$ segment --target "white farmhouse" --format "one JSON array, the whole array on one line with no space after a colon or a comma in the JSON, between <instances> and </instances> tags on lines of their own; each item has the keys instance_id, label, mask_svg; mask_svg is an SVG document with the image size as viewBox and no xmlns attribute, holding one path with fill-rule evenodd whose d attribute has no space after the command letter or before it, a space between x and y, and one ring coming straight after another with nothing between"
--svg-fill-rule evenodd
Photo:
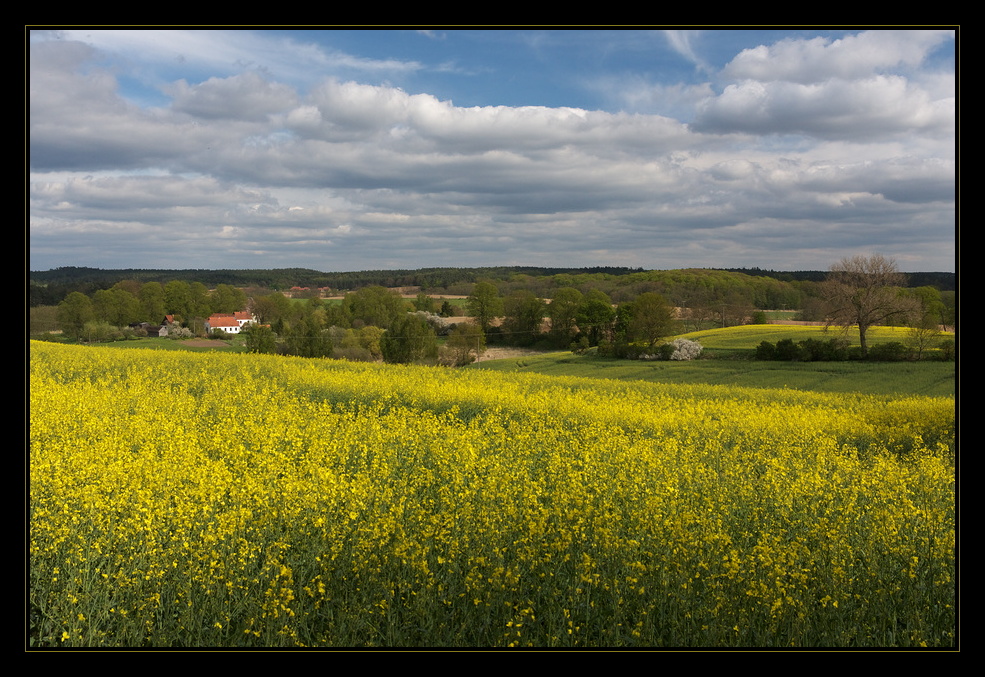
<instances>
[{"instance_id":1,"label":"white farmhouse","mask_svg":"<svg viewBox=\"0 0 985 677\"><path fill-rule=\"evenodd\" d=\"M237 334L241 332L244 326L255 322L255 319L251 313L247 311L238 311L234 313L219 313L211 315L205 322L205 329L206 333L210 333L214 330L218 329L228 334Z\"/></svg>"}]
</instances>

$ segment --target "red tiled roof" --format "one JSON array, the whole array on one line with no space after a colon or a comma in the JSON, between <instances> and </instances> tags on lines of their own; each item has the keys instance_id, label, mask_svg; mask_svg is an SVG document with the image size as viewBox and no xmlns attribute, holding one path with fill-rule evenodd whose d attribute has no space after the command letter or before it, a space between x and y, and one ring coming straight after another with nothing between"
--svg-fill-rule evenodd
<instances>
[{"instance_id":1,"label":"red tiled roof","mask_svg":"<svg viewBox=\"0 0 985 677\"><path fill-rule=\"evenodd\" d=\"M209 317L208 323L211 328L223 327L237 327L240 325L233 316L214 315Z\"/></svg>"}]
</instances>

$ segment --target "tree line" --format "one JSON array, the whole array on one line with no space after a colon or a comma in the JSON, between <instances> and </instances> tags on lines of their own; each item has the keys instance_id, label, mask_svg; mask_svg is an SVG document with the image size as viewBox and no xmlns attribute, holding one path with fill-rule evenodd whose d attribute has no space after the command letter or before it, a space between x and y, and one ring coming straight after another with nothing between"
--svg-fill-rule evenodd
<instances>
[{"instance_id":1,"label":"tree line","mask_svg":"<svg viewBox=\"0 0 985 677\"><path fill-rule=\"evenodd\" d=\"M108 289L97 289L90 296L78 291L69 293L58 305L57 318L63 333L72 338L106 334L107 328L124 328L134 324L162 325L169 316L173 325L186 327L190 334L203 331L205 319L215 313L230 313L242 310L247 306L248 298L242 289L221 283L210 291L203 283L173 280L165 284L124 279Z\"/></svg>"},{"instance_id":2,"label":"tree line","mask_svg":"<svg viewBox=\"0 0 985 677\"><path fill-rule=\"evenodd\" d=\"M667 336L712 326L723 327L765 320L759 308L799 308L801 318L858 326L862 357L868 356L867 329L876 324L905 324L930 336L941 325L955 325L954 293L928 286L906 287L906 276L897 271L895 262L879 257L854 257L833 266L823 281L795 283L722 270L631 271L615 276L607 272L563 272L541 277L515 272L506 279L484 279L461 287L468 292L464 311L473 321L453 326L446 317L462 313L423 290L412 300L403 299L395 289L373 284L347 293L339 300L326 300L316 294L300 301L269 289L244 289L223 283L210 290L201 282L123 280L89 295L73 291L58 305L58 318L66 335L73 338L100 335L95 328L122 327L141 321L159 325L166 315L187 334L201 334L209 314L250 309L259 325L246 332L249 349L259 352L278 352L303 356L411 362L463 363L477 358L488 344L597 352L618 357L652 355Z\"/></svg>"},{"instance_id":3,"label":"tree line","mask_svg":"<svg viewBox=\"0 0 985 677\"><path fill-rule=\"evenodd\" d=\"M351 291L368 286L399 287L418 287L432 294L469 294L472 285L480 281L492 281L504 296L521 287L549 300L558 289L573 287L584 293L596 288L619 302L649 291L661 293L677 305L677 297L685 298L712 289L718 294L738 292L757 308L799 309L817 295L814 288L828 276L826 271L777 271L758 269L689 269L660 271L623 267L552 268L542 267L505 266L469 268L449 267L412 270L383 270L327 273L303 268L260 270L171 270L131 269L109 270L80 267L67 267L29 273L29 306L56 305L74 290L89 295L99 289L108 289L121 282L158 282L163 285L171 281L199 282L211 288L224 284L245 289L287 291L295 287L329 288L335 291ZM926 273L908 273L904 285L910 287L931 286L943 292L955 292L955 273Z\"/></svg>"},{"instance_id":4,"label":"tree line","mask_svg":"<svg viewBox=\"0 0 985 677\"><path fill-rule=\"evenodd\" d=\"M256 353L275 353L308 357L327 357L360 361L384 361L392 363L442 363L452 365L466 364L477 358L485 348L485 337L474 323L453 324L447 318L454 311L446 306L439 314L437 300L421 292L414 300L405 299L396 290L374 285L344 295L342 299L327 300L316 297L299 300L290 299L280 292L272 292L253 298L250 307L258 323L245 329L247 348Z\"/></svg>"},{"instance_id":5,"label":"tree line","mask_svg":"<svg viewBox=\"0 0 985 677\"><path fill-rule=\"evenodd\" d=\"M638 268L612 267L559 268L516 266L466 268L458 267L427 268L412 270L374 270L339 272L325 272L302 268L226 270L192 269L104 269L70 266L44 271L30 271L29 276L29 306L57 305L73 290L89 295L98 289L107 289L122 281L155 282L165 284L173 280L181 280L189 283L200 282L211 288L221 284L245 288L254 288L285 292L297 287L317 289L329 288L335 291L348 291L370 286L397 287L419 287L437 292L483 279L507 280L516 275L547 277L558 274L593 274L618 276L642 270Z\"/></svg>"},{"instance_id":6,"label":"tree line","mask_svg":"<svg viewBox=\"0 0 985 677\"><path fill-rule=\"evenodd\" d=\"M343 357L347 359L376 359L398 363L431 363L464 364L476 360L488 345L501 345L580 350L596 347L606 354L616 354L637 342L651 348L675 330L675 311L661 295L650 292L616 306L604 292L591 291L586 295L573 288L559 289L553 299L545 300L522 288L503 296L492 281L475 283L463 306L469 321L453 324L438 309L438 300L421 291L412 301L402 298L396 291L380 286L369 286L345 295L340 301L328 301L315 297L295 302L277 291L252 300L251 308L259 323L246 331L248 348L256 352L276 352L312 357Z\"/></svg>"},{"instance_id":7,"label":"tree line","mask_svg":"<svg viewBox=\"0 0 985 677\"><path fill-rule=\"evenodd\" d=\"M450 325L437 312L437 301L422 291L409 303L394 291L378 285L347 294L340 303L328 303L314 297L298 305L275 293L254 300L253 309L262 323L271 325L270 334L289 337L281 351L298 353L299 347L291 348L293 335L296 345L320 345L321 355L330 356L339 345L351 359L360 345L371 357L393 362L443 361L460 364L476 359L487 344L570 350L626 358L662 356L667 337L703 327L765 322L740 285L700 285L701 277L692 276L688 294L677 288L676 302L656 291L644 291L618 302L601 289L590 287L584 292L573 286L555 288L547 299L527 288L485 280L472 284L464 304L469 323ZM867 331L876 324L907 325L920 351L939 335L940 326L955 324L953 296L931 287L908 288L893 261L877 257L847 259L832 267L824 281L815 284L820 317L835 325L856 327L859 334L861 359L870 358ZM786 345L768 357L764 346L757 354L764 359L787 359L776 355L811 355L810 359L829 359L820 356L841 354L810 344L797 353L786 352ZM441 355L435 339L440 335L456 350L454 359ZM875 359L893 359L891 350L880 347L871 355ZM734 281L734 274L710 274L702 279Z\"/></svg>"}]
</instances>

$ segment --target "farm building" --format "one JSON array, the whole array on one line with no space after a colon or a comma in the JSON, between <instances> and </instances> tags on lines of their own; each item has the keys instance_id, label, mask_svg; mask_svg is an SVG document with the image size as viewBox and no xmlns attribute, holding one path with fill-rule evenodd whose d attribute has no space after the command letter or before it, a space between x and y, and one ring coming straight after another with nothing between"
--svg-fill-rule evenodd
<instances>
[{"instance_id":1,"label":"farm building","mask_svg":"<svg viewBox=\"0 0 985 677\"><path fill-rule=\"evenodd\" d=\"M207 334L217 329L229 334L234 334L239 333L246 324L254 323L255 319L252 314L247 311L238 311L234 313L219 313L211 315L205 322L205 330Z\"/></svg>"},{"instance_id":2,"label":"farm building","mask_svg":"<svg viewBox=\"0 0 985 677\"><path fill-rule=\"evenodd\" d=\"M145 331L147 336L154 337L164 337L168 336L168 327L167 323L160 325L152 325L146 322L141 322L137 323L132 323L128 326L132 329Z\"/></svg>"}]
</instances>

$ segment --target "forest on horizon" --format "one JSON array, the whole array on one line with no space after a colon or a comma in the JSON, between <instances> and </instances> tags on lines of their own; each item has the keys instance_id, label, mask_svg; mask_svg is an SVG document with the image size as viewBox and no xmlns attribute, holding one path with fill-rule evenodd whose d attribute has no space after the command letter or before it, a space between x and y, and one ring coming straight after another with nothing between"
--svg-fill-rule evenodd
<instances>
[{"instance_id":1,"label":"forest on horizon","mask_svg":"<svg viewBox=\"0 0 985 677\"><path fill-rule=\"evenodd\" d=\"M295 287L324 288L340 291L350 291L369 286L398 287L417 287L432 293L461 293L477 281L489 281L510 287L520 284L548 298L552 289L568 286L644 287L656 285L661 286L672 280L679 282L682 277L710 279L722 275L737 275L789 283L822 282L828 271L778 271L756 268L699 268L662 271L610 266L582 267L541 267L521 266L425 268L413 270L373 270L338 272L324 272L303 268L262 269L108 269L68 266L45 271L30 271L29 276L29 306L57 304L74 290L88 295L99 289L107 289L124 280L166 283L173 280L202 283L210 287L223 284L244 288L288 291ZM956 274L948 272L916 272L906 274L909 287L933 286L940 291L956 291Z\"/></svg>"}]
</instances>

